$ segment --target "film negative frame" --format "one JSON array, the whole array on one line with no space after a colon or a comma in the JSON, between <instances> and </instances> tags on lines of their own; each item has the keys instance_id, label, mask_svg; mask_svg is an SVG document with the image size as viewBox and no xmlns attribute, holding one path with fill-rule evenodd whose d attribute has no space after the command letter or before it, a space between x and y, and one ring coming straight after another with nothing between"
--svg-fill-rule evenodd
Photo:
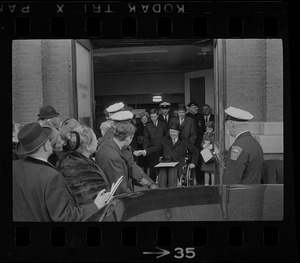
<instances>
[{"instance_id":1,"label":"film negative frame","mask_svg":"<svg viewBox=\"0 0 300 263\"><path fill-rule=\"evenodd\" d=\"M12 214L11 173L12 169L10 157L2 153L1 176L1 199L4 203L1 209L0 242L0 261L119 261L228 261L297 261L297 251L295 203L296 178L286 176L284 187L284 221L238 222L165 222L145 223L141 222L105 223L12 223ZM285 174L295 175L293 168L293 148L291 104L292 93L291 84L290 31L291 27L290 16L291 6L285 2L234 2L166 1L143 1L145 5L149 4L149 8L143 8L138 2L118 1L104 1L100 3L91 1L66 1L62 2L48 1L29 1L25 2L9 1L0 1L0 22L1 54L3 66L2 76L4 80L3 86L9 90L12 86L12 64L11 59L12 39L84 39L89 38L112 39L173 39L180 40L198 38L273 38L283 39L284 72ZM95 28L94 22L101 17L101 24ZM7 106L2 104L2 113L7 112ZM9 142L4 142L6 150L11 147ZM5 131L5 138L11 132L10 128ZM5 91L1 97L6 97L9 92ZM152 8L157 3L157 9Z\"/></svg>"}]
</instances>

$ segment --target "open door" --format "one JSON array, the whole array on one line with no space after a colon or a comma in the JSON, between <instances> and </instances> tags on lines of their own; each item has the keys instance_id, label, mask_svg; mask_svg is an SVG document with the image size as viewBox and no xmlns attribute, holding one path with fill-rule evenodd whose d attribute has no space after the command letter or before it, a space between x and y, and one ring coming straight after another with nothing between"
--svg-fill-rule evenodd
<instances>
[{"instance_id":1,"label":"open door","mask_svg":"<svg viewBox=\"0 0 300 263\"><path fill-rule=\"evenodd\" d=\"M222 184L223 178L224 157L225 149L225 136L224 113L224 108L226 107L225 102L225 82L226 84L225 77L226 77L225 70L225 58L224 54L225 46L225 40L220 39L216 39L213 44L214 48L214 89L215 97L214 95L215 105L215 150L217 158L215 170L216 170L216 184Z\"/></svg>"},{"instance_id":2,"label":"open door","mask_svg":"<svg viewBox=\"0 0 300 263\"><path fill-rule=\"evenodd\" d=\"M74 68L75 92L76 96L75 97L76 102L75 105L75 110L77 120L89 127L93 127L94 113L94 109L95 105L94 100L93 67L92 58L92 47L88 41L78 40L73 40L73 55L75 58Z\"/></svg>"}]
</instances>

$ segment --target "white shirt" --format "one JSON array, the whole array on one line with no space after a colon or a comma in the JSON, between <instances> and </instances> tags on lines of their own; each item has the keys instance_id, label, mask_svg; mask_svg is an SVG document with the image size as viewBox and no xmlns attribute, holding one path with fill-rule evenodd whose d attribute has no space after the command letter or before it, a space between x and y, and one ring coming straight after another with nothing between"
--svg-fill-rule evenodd
<instances>
[{"instance_id":1,"label":"white shirt","mask_svg":"<svg viewBox=\"0 0 300 263\"><path fill-rule=\"evenodd\" d=\"M178 140L178 138L174 139L172 139L173 143L174 146Z\"/></svg>"},{"instance_id":2,"label":"white shirt","mask_svg":"<svg viewBox=\"0 0 300 263\"><path fill-rule=\"evenodd\" d=\"M210 118L210 116L211 114L207 115L208 116L205 115L204 117L206 122L208 122Z\"/></svg>"}]
</instances>

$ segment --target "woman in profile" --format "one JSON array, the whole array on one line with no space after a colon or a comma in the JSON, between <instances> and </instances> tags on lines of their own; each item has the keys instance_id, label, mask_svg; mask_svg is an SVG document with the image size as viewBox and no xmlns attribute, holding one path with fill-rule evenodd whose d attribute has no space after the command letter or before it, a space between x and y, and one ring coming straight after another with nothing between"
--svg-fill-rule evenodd
<instances>
[{"instance_id":1,"label":"woman in profile","mask_svg":"<svg viewBox=\"0 0 300 263\"><path fill-rule=\"evenodd\" d=\"M98 141L94 132L90 127L80 126L70 132L69 144L70 148L60 159L57 165L57 169L64 177L67 183L73 192L77 201L78 205L82 205L92 203L96 197L99 191L104 189L108 190L108 182L106 177L103 172L90 156L96 151L97 147Z\"/></svg>"}]
</instances>

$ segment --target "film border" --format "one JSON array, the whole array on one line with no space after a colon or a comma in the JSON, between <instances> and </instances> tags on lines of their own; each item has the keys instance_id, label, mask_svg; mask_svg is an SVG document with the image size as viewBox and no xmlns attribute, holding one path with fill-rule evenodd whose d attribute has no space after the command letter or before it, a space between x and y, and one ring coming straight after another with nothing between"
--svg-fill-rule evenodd
<instances>
[{"instance_id":1,"label":"film border","mask_svg":"<svg viewBox=\"0 0 300 263\"><path fill-rule=\"evenodd\" d=\"M12 185L10 177L1 176L1 198L9 202L4 207L1 214L1 248L0 259L9 261L40 260L62 261L67 260L115 261L138 260L152 261L157 255L142 256L143 251L154 251L153 248L161 246L170 251L180 247L188 254L187 248L195 248L197 258L184 258L191 261L214 260L212 261L241 259L246 260L294 260L296 256L295 221L295 209L286 202L294 202L293 178L285 179L284 191L285 195L284 221L266 222L185 222L127 223L65 223L52 224L48 223L13 223L11 215L11 191L7 185ZM289 65L290 66L288 24L288 10L286 2L258 2L254 3L234 2L212 2L184 1L184 13L181 13L183 1L145 1L145 5L150 4L147 10L136 3L120 1L104 1L101 12L96 2L67 1L61 2L50 1L46 2L30 1L23 3L8 1L0 1L0 26L1 50L8 54L4 59L5 66L3 72L5 87L11 87L11 40L16 39L47 38L51 39L70 38L93 38L86 35L87 18L101 19L100 38L104 40L131 39L148 39L185 41L185 39L205 37L210 38L228 38L232 37L245 38L278 38L283 40L284 64L288 66L284 69L285 109L285 138L292 138L291 129L291 110L290 101L291 97ZM122 18L134 18L137 24L134 37L123 37L122 32ZM230 239L228 230L234 228L233 233L240 237L240 231L235 228L242 229L244 245L237 248L228 244ZM101 235L101 241L90 246L86 244L86 230L90 227ZM207 24L207 31L200 32L200 37L193 31L193 18L202 17ZM159 38L156 31L157 18L171 18L171 31L168 23ZM197 246L193 234L195 230L207 232L207 244ZM272 237L269 248L263 244L265 227L279 240L280 244L272 244ZM285 151L287 162L284 172L293 174L292 154ZM26 240L17 247L15 238L16 234L29 236L29 247ZM162 235L171 231L172 235L170 246L170 239L158 241L157 234L160 230ZM125 228L130 237L135 231L135 238L127 237L127 245L122 245L122 230ZM1 175L10 175L12 166L1 166ZM57 237L53 244L49 241L51 230L54 225ZM235 29L230 33L227 26L231 19ZM285 140L285 147L292 150L292 141ZM160 11L152 9L154 4L162 4ZM7 164L12 161L3 155L3 163ZM137 12L129 12L135 6ZM57 28L56 32L51 32L51 28ZM171 259L163 256L161 260ZM4 113L8 111L2 105ZM278 229L278 238L274 229ZM278 24L278 28L274 28L274 24ZM61 29L61 23L66 26ZM6 148L11 149L8 143ZM265 27L269 23L269 29Z\"/></svg>"}]
</instances>

